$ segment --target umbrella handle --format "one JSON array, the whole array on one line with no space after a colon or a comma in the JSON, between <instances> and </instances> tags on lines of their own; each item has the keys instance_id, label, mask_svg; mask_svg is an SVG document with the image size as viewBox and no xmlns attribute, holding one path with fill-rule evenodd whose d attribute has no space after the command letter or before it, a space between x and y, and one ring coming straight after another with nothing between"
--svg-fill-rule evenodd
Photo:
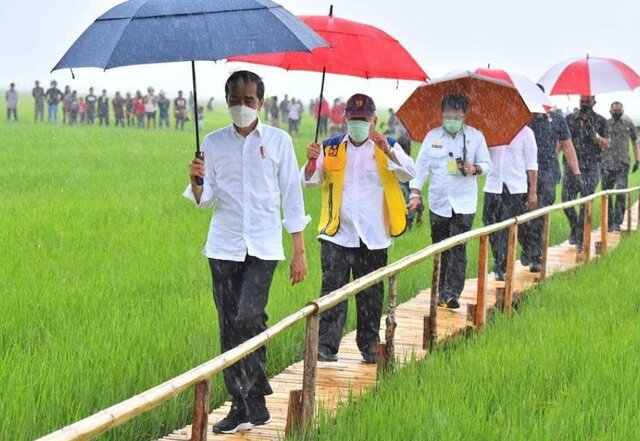
<instances>
[{"instance_id":1,"label":"umbrella handle","mask_svg":"<svg viewBox=\"0 0 640 441\"><path fill-rule=\"evenodd\" d=\"M202 151L201 150L197 150L195 153L195 158L199 159L203 159L204 156ZM203 178L199 177L195 177L196 185L201 186L205 183L204 182Z\"/></svg>"}]
</instances>

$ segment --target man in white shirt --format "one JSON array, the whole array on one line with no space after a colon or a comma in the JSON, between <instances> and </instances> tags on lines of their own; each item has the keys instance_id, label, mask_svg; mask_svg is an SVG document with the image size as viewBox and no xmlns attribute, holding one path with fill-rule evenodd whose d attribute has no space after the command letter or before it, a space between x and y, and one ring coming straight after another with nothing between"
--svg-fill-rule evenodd
<instances>
[{"instance_id":1,"label":"man in white shirt","mask_svg":"<svg viewBox=\"0 0 640 441\"><path fill-rule=\"evenodd\" d=\"M483 221L485 225L501 222L524 213L527 209L534 210L537 206L537 146L534 133L531 128L525 126L508 145L492 147L489 151L492 163L492 167L485 184L484 190L485 194L483 214ZM507 264L508 230L504 229L490 235L490 242L494 259L494 272L497 280L504 280Z\"/></svg>"},{"instance_id":2,"label":"man in white shirt","mask_svg":"<svg viewBox=\"0 0 640 441\"><path fill-rule=\"evenodd\" d=\"M203 253L209 260L213 282L213 295L219 318L221 348L223 352L235 347L266 329L268 292L278 260L284 260L282 240L282 226L292 235L293 255L290 268L290 278L294 284L302 281L306 274L306 261L303 236L303 229L310 219L305 214L295 154L290 136L282 130L262 124L257 115L264 103L264 85L260 77L249 71L238 71L231 75L225 85L226 100L233 123L206 136L202 145L203 159L193 158L189 168L191 183L183 194L202 208L216 206ZM225 384L232 398L231 410L226 418L213 425L214 433L233 433L270 422L271 418L263 397L272 393L265 370L266 348L262 347L224 371ZM204 185L198 185L198 178L203 178ZM284 218L281 222L281 204Z\"/></svg>"},{"instance_id":3,"label":"man in white shirt","mask_svg":"<svg viewBox=\"0 0 640 441\"><path fill-rule=\"evenodd\" d=\"M287 114L289 130L289 134L299 134L299 126L303 110L302 103L294 98L292 98L288 106Z\"/></svg>"},{"instance_id":4,"label":"man in white shirt","mask_svg":"<svg viewBox=\"0 0 640 441\"><path fill-rule=\"evenodd\" d=\"M157 102L157 97L154 92L154 88L149 86L148 90L148 94L144 97L144 101L145 111L147 123L147 127L148 129L152 123L154 128L156 127Z\"/></svg>"},{"instance_id":5,"label":"man in white shirt","mask_svg":"<svg viewBox=\"0 0 640 441\"><path fill-rule=\"evenodd\" d=\"M409 181L414 175L414 163L395 140L384 136L375 130L377 122L375 102L365 94L355 94L347 102L345 114L347 132L327 139L321 144L311 143L306 151L308 161L301 171L301 178L306 185L323 185L322 208L319 224L319 238L321 245L322 284L321 297L349 283L351 272L355 280L387 264L387 250L391 243L391 238L402 233L406 227L406 207L399 183ZM357 312L357 344L365 363L375 363L377 359L384 284L380 283L366 289L356 296ZM318 360L323 361L336 361L347 313L346 301L321 314L320 322Z\"/></svg>"},{"instance_id":6,"label":"man in white shirt","mask_svg":"<svg viewBox=\"0 0 640 441\"><path fill-rule=\"evenodd\" d=\"M491 162L484 135L476 129L464 124L468 105L467 97L460 95L449 95L443 98L441 109L443 120L443 125L428 132L422 145L416 163L416 176L411 182L411 194L408 209L415 211L422 204L421 191L425 182L430 178L429 189L429 202L431 233L432 242L435 243L456 235L470 231L477 207L477 191L476 176L489 173L491 166ZM438 304L453 309L460 308L459 297L464 287L466 264L466 245L462 244L442 253L439 277L438 296Z\"/></svg>"}]
</instances>

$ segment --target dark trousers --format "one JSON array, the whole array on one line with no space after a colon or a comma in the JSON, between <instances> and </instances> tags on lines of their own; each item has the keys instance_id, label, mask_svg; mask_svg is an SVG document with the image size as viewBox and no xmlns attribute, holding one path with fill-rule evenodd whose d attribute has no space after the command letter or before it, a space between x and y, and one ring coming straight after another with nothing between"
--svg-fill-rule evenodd
<instances>
[{"instance_id":1,"label":"dark trousers","mask_svg":"<svg viewBox=\"0 0 640 441\"><path fill-rule=\"evenodd\" d=\"M439 277L439 300L445 302L452 297L458 299L464 287L467 258L466 255L466 244L461 244L442 253ZM433 244L453 236L470 231L473 223L474 214L458 214L454 212L451 217L446 217L440 216L430 211L431 236Z\"/></svg>"},{"instance_id":2,"label":"dark trousers","mask_svg":"<svg viewBox=\"0 0 640 441\"><path fill-rule=\"evenodd\" d=\"M269 291L277 261L266 261L248 255L244 262L239 262L215 259L209 259L213 283L213 297L218 314L222 352L229 350L267 329L266 324L268 317L265 311ZM235 364L225 369L223 373L227 389L236 405L273 393L265 369L266 355L266 347L263 346Z\"/></svg>"},{"instance_id":3,"label":"dark trousers","mask_svg":"<svg viewBox=\"0 0 640 441\"><path fill-rule=\"evenodd\" d=\"M599 182L600 174L598 169L587 170L581 170L582 179L585 187L585 194L582 194L579 186L574 175L568 171L564 173L562 185L562 201L564 202L576 199L579 194L582 197L593 194ZM576 238L576 247L581 247L583 241L584 225L584 204L577 213L574 207L563 210L569 222L571 229L571 234Z\"/></svg>"},{"instance_id":4,"label":"dark trousers","mask_svg":"<svg viewBox=\"0 0 640 441\"><path fill-rule=\"evenodd\" d=\"M616 170L602 170L602 188L603 190L628 188L629 164L625 164ZM608 209L608 224L610 227L614 225L621 225L624 219L626 204L626 195L620 194L615 196L615 203L614 200L614 196L609 196Z\"/></svg>"},{"instance_id":5,"label":"dark trousers","mask_svg":"<svg viewBox=\"0 0 640 441\"><path fill-rule=\"evenodd\" d=\"M511 194L504 184L502 194L484 193L483 223L486 225L497 223L517 216L525 212L526 208L525 204L527 195L523 193L517 194ZM506 271L506 267L508 244L508 229L504 229L490 234L489 240L494 258L494 271L503 273Z\"/></svg>"},{"instance_id":6,"label":"dark trousers","mask_svg":"<svg viewBox=\"0 0 640 441\"><path fill-rule=\"evenodd\" d=\"M540 264L542 253L542 237L544 221L543 217L540 217L519 226L518 233L518 239L522 249L522 258L532 264ZM548 182L538 181L537 192L538 203L537 208L543 208L551 205L555 202L556 184L552 182Z\"/></svg>"},{"instance_id":7,"label":"dark trousers","mask_svg":"<svg viewBox=\"0 0 640 441\"><path fill-rule=\"evenodd\" d=\"M349 283L351 274L355 280L387 264L387 249L370 250L361 242L359 248L347 248L321 239L321 254L322 280L321 297ZM356 339L357 345L362 353L370 354L377 353L379 341L379 332L383 298L383 284L379 283L364 290L356 295L357 319L357 334ZM333 354L338 352L348 311L348 301L344 301L321 314L319 330L319 345L321 349Z\"/></svg>"}]
</instances>

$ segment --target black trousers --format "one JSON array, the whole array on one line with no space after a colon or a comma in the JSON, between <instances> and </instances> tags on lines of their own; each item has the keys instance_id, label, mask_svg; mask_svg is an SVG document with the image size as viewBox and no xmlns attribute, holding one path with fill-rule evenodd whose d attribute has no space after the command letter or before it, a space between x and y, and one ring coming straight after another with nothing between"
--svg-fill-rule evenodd
<instances>
[{"instance_id":1,"label":"black trousers","mask_svg":"<svg viewBox=\"0 0 640 441\"><path fill-rule=\"evenodd\" d=\"M526 209L526 201L527 195L523 193L517 194L511 194L505 184L501 194L484 192L483 224L488 225L504 221L524 213ZM490 234L489 240L494 258L494 271L505 273L506 267L508 244L508 228L503 230Z\"/></svg>"},{"instance_id":2,"label":"black trousers","mask_svg":"<svg viewBox=\"0 0 640 441\"><path fill-rule=\"evenodd\" d=\"M531 221L521 225L518 230L518 239L522 249L522 258L527 260L531 263L541 264L542 251L542 236L544 221L542 216ZM543 208L551 205L555 202L556 184L552 182L548 182L538 181L537 192L538 203L537 208Z\"/></svg>"},{"instance_id":3,"label":"black trousers","mask_svg":"<svg viewBox=\"0 0 640 441\"><path fill-rule=\"evenodd\" d=\"M346 285L350 280L350 274L355 280L387 264L387 249L370 250L361 242L359 248L346 248L328 241L321 240L321 253L322 281L321 296L325 296L334 290ZM373 354L378 352L380 322L382 311L382 304L384 295L382 282L368 288L356 295L357 319L357 332L356 341L359 349L362 353ZM345 301L320 314L319 345L321 349L333 354L338 352L346 320L349 302Z\"/></svg>"},{"instance_id":4,"label":"black trousers","mask_svg":"<svg viewBox=\"0 0 640 441\"><path fill-rule=\"evenodd\" d=\"M628 187L629 164L623 164L619 169L613 170L602 170L602 190L629 188ZM608 209L608 222L609 226L616 225L621 225L624 220L624 217L626 205L626 194L615 195L615 202L614 200L614 196L609 196Z\"/></svg>"},{"instance_id":5,"label":"black trousers","mask_svg":"<svg viewBox=\"0 0 640 441\"><path fill-rule=\"evenodd\" d=\"M446 302L449 298L453 297L457 299L460 295L464 288L467 258L466 255L466 244L461 244L442 253L438 288L440 301ZM448 238L471 230L475 214L458 214L454 212L451 217L442 217L430 210L430 219L432 243L436 243Z\"/></svg>"},{"instance_id":6,"label":"black trousers","mask_svg":"<svg viewBox=\"0 0 640 441\"><path fill-rule=\"evenodd\" d=\"M235 347L268 328L266 324L268 317L265 311L269 290L278 261L266 261L248 255L243 262L214 259L209 259L213 283L213 296L219 319L221 346L221 351L224 352ZM266 356L266 347L264 346L223 371L226 388L237 405L272 393L265 368Z\"/></svg>"},{"instance_id":7,"label":"black trousers","mask_svg":"<svg viewBox=\"0 0 640 441\"><path fill-rule=\"evenodd\" d=\"M583 241L584 225L584 206L581 206L578 213L575 208L569 208L564 210L566 216L569 222L571 229L571 234L575 236L577 246L581 247ZM563 177L562 188L562 201L564 202L576 199L581 192L580 188L574 175L569 172L565 172ZM600 173L598 169L586 169L581 171L582 178L585 188L585 194L579 195L582 197L593 194L600 180Z\"/></svg>"}]
</instances>

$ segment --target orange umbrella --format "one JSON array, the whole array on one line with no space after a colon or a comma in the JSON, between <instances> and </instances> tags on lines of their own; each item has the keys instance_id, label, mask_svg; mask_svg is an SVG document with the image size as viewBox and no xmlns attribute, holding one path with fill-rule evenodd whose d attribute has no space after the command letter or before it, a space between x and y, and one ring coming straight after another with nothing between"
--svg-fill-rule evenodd
<instances>
[{"instance_id":1,"label":"orange umbrella","mask_svg":"<svg viewBox=\"0 0 640 441\"><path fill-rule=\"evenodd\" d=\"M448 95L465 95L468 100L468 108L465 123L481 131L485 136L488 146L508 145L518 132L530 121L532 116L517 90L511 85L503 81L490 78L465 71L429 83L418 87L402 105L396 113L414 141L422 142L428 131L442 125L441 106L443 98Z\"/></svg>"}]
</instances>

